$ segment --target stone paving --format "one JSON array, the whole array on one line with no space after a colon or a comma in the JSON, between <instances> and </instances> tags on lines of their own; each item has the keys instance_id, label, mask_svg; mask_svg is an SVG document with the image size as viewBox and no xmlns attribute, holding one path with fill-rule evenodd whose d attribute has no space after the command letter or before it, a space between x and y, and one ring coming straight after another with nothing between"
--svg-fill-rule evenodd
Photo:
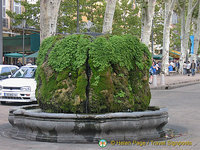
<instances>
[{"instance_id":1,"label":"stone paving","mask_svg":"<svg viewBox=\"0 0 200 150\"><path fill-rule=\"evenodd\" d=\"M169 76L165 77L166 83L166 87L172 87L176 85L181 86L192 84L196 84L197 85L188 86L171 90L163 90L159 84L160 76L158 76L158 85L157 89L151 85L152 92L152 96L151 105L155 105L161 107L163 106L169 108L169 114L170 118L169 122L166 127L169 131L173 128L172 133L169 132L168 136L176 136L172 139L156 140L150 141L139 145L135 144L131 146L127 146L113 145L109 144L104 148L99 148L98 143L90 144L85 144L63 143L54 143L42 142L30 141L23 139L22 140L10 138L7 133L11 130L11 126L8 122L8 111L11 107L15 107L15 104L11 105L0 105L0 150L156 150L200 150L200 143L199 145L200 137L199 135L200 131L200 116L199 118L200 110L199 108L200 104L200 91L199 93L200 85L200 78L200 74L196 74L194 77L190 76L177 75ZM192 142L192 146L175 146L171 145L169 147L169 142ZM160 143L165 141L167 143ZM156 145L158 144L164 144L162 145Z\"/></svg>"},{"instance_id":2,"label":"stone paving","mask_svg":"<svg viewBox=\"0 0 200 150\"><path fill-rule=\"evenodd\" d=\"M150 87L152 90L157 89L170 89L174 88L181 87L194 84L200 83L200 73L196 73L194 76L182 75L178 75L180 74L167 76L164 77L165 83L165 85L161 85L161 75L156 75L157 81L157 86L154 86L154 83L150 84Z\"/></svg>"}]
</instances>

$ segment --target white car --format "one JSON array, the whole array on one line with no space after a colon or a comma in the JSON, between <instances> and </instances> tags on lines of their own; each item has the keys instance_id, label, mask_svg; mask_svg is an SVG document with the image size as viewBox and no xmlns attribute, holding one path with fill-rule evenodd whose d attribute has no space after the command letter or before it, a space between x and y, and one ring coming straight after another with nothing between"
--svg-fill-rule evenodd
<instances>
[{"instance_id":1,"label":"white car","mask_svg":"<svg viewBox=\"0 0 200 150\"><path fill-rule=\"evenodd\" d=\"M5 79L0 81L0 102L3 104L7 102L31 102L36 101L35 94L36 87L35 74L37 66L35 65L28 65L21 67L16 73L9 78Z\"/></svg>"},{"instance_id":2,"label":"white car","mask_svg":"<svg viewBox=\"0 0 200 150\"><path fill-rule=\"evenodd\" d=\"M18 66L12 65L0 65L0 80L7 78L8 78L9 75L13 75L19 68Z\"/></svg>"}]
</instances>

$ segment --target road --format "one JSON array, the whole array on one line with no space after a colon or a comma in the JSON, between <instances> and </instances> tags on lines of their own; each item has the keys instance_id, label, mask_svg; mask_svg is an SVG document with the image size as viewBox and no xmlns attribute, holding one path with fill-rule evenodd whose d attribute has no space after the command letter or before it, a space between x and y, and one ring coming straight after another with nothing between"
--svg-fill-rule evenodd
<instances>
[{"instance_id":1,"label":"road","mask_svg":"<svg viewBox=\"0 0 200 150\"><path fill-rule=\"evenodd\" d=\"M165 128L166 131L169 138L165 140L161 140L157 141L157 144L163 142L167 143L161 146L156 145L156 141L150 141L150 145L149 143L148 146L136 146L138 145L121 146L108 144L106 148L101 148L96 144L74 144L56 143L38 142L32 141L11 139L7 134L11 127L7 120L8 116L8 112L9 108L13 107L15 105L0 105L0 150L94 150L103 149L108 150L106 149L113 150L190 150L200 150L200 143L199 145L200 138L200 108L199 110L200 104L200 84L196 84L196 85L179 88L171 90L152 90L152 96L151 105L163 107L167 107L169 111L169 122ZM175 144L175 142L190 142L191 146L178 146L168 145L172 143Z\"/></svg>"}]
</instances>

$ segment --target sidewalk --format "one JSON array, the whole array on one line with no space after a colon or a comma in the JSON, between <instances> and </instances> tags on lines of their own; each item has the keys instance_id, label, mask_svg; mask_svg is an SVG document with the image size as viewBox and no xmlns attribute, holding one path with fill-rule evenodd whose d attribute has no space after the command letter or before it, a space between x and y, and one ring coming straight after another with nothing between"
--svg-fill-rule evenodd
<instances>
[{"instance_id":1,"label":"sidewalk","mask_svg":"<svg viewBox=\"0 0 200 150\"><path fill-rule=\"evenodd\" d=\"M179 74L177 75L165 76L165 85L161 85L161 75L157 75L157 86L155 86L152 84L151 83L150 87L152 90L157 89L170 89L186 86L200 83L200 73L196 73L195 76L179 75Z\"/></svg>"}]
</instances>

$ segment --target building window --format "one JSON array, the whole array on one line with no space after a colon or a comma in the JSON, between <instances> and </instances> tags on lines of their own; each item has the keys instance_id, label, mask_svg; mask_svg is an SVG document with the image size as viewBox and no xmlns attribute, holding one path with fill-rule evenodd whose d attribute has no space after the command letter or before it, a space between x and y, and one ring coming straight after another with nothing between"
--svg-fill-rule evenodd
<instances>
[{"instance_id":1,"label":"building window","mask_svg":"<svg viewBox=\"0 0 200 150\"><path fill-rule=\"evenodd\" d=\"M30 4L37 4L35 3L39 0L28 0L26 1Z\"/></svg>"},{"instance_id":2,"label":"building window","mask_svg":"<svg viewBox=\"0 0 200 150\"><path fill-rule=\"evenodd\" d=\"M14 1L14 12L17 14L21 14L21 4ZM20 1L22 0L18 0Z\"/></svg>"},{"instance_id":3,"label":"building window","mask_svg":"<svg viewBox=\"0 0 200 150\"><path fill-rule=\"evenodd\" d=\"M8 19L6 17L6 0L2 0L2 19L3 17L2 22L3 27L8 28Z\"/></svg>"},{"instance_id":4,"label":"building window","mask_svg":"<svg viewBox=\"0 0 200 150\"><path fill-rule=\"evenodd\" d=\"M178 22L178 16L176 12L173 12L172 15L172 24L177 24Z\"/></svg>"},{"instance_id":5,"label":"building window","mask_svg":"<svg viewBox=\"0 0 200 150\"><path fill-rule=\"evenodd\" d=\"M6 0L3 0L2 3L3 3L2 8L2 17L5 18L6 16Z\"/></svg>"}]
</instances>

